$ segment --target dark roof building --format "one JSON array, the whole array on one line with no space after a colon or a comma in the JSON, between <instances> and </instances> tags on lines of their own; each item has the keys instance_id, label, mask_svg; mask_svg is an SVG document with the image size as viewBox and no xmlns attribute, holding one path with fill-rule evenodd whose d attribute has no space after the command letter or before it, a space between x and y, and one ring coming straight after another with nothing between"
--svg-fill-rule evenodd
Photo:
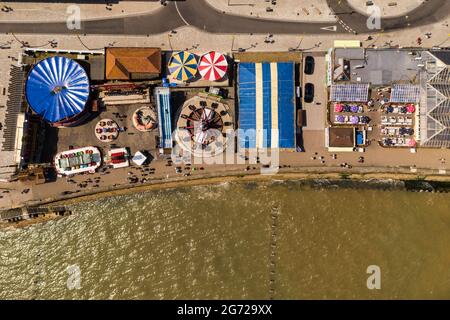
<instances>
[{"instance_id":1,"label":"dark roof building","mask_svg":"<svg viewBox=\"0 0 450 320\"><path fill-rule=\"evenodd\" d=\"M102 55L97 55L95 56L90 56L88 61L89 63L89 78L94 81L101 81L105 79L105 65L104 56Z\"/></svg>"},{"instance_id":2,"label":"dark roof building","mask_svg":"<svg viewBox=\"0 0 450 320\"><path fill-rule=\"evenodd\" d=\"M342 48L336 48L332 53L330 58L332 62L332 70L329 71L332 76L332 83L350 82L355 83L369 83L374 86L380 86L391 85L397 83L416 83L415 79L419 72L418 63L410 54L410 50L386 49Z\"/></svg>"},{"instance_id":3,"label":"dark roof building","mask_svg":"<svg viewBox=\"0 0 450 320\"><path fill-rule=\"evenodd\" d=\"M330 128L329 129L329 147L332 148L354 148L355 146L355 128L332 127Z\"/></svg>"}]
</instances>

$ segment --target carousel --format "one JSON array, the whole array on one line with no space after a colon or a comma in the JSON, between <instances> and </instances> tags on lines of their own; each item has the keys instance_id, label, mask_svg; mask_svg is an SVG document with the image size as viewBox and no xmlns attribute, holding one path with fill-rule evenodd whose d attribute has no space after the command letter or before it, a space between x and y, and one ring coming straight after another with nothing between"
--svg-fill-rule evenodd
<instances>
[{"instance_id":1,"label":"carousel","mask_svg":"<svg viewBox=\"0 0 450 320\"><path fill-rule=\"evenodd\" d=\"M114 141L118 137L120 129L117 123L111 119L102 119L96 124L95 129L95 134L98 140L102 141L103 142L110 142Z\"/></svg>"},{"instance_id":2,"label":"carousel","mask_svg":"<svg viewBox=\"0 0 450 320\"><path fill-rule=\"evenodd\" d=\"M27 77L25 93L26 99L28 104L34 112L42 117L46 122L55 127L70 126L76 125L83 121L83 117L88 111L87 105L89 100L90 88L89 79L87 73L79 63L74 60L65 57L53 56L42 60L33 66Z\"/></svg>"},{"instance_id":3,"label":"carousel","mask_svg":"<svg viewBox=\"0 0 450 320\"><path fill-rule=\"evenodd\" d=\"M175 136L178 145L184 150L189 152L195 156L215 156L220 154L225 150L230 138L226 133L234 129L233 118L229 110L227 105L218 101L212 99L197 96L185 102L178 118L177 123L177 128Z\"/></svg>"},{"instance_id":4,"label":"carousel","mask_svg":"<svg viewBox=\"0 0 450 320\"><path fill-rule=\"evenodd\" d=\"M146 132L154 130L157 126L157 115L154 109L149 106L145 106L138 109L134 112L132 120L133 121L133 125L137 130L142 132Z\"/></svg>"}]
</instances>

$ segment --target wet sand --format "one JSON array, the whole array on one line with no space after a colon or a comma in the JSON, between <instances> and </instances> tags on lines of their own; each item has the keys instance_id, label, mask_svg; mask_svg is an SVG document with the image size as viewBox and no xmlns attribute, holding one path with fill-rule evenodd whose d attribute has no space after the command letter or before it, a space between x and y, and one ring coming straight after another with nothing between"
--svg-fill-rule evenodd
<instances>
[{"instance_id":1,"label":"wet sand","mask_svg":"<svg viewBox=\"0 0 450 320\"><path fill-rule=\"evenodd\" d=\"M264 175L257 172L246 172L238 171L223 173L219 173L214 177L214 173L204 174L200 174L196 176L173 178L169 180L162 180L150 181L146 184L142 185L136 184L123 185L109 190L90 190L83 194L75 194L65 197L57 197L39 204L68 204L81 201L90 200L112 196L136 193L137 192L176 188L203 185L218 184L232 182L264 182L276 180L309 180L320 179L337 180L342 179L359 181L362 180L385 181L394 181L417 180L419 177L425 181L435 181L450 182L450 176L445 176L433 175L423 176L413 173L406 173L372 172L368 173L348 172L344 171L338 172L313 172L297 172L293 170L288 170L272 175Z\"/></svg>"}]
</instances>

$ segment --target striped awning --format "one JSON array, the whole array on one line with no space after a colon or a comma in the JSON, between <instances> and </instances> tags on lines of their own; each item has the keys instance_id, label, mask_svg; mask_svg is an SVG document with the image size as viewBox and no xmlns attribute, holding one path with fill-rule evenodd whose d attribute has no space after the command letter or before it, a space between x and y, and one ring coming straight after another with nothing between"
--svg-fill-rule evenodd
<instances>
[{"instance_id":1,"label":"striped awning","mask_svg":"<svg viewBox=\"0 0 450 320\"><path fill-rule=\"evenodd\" d=\"M203 78L204 79L210 81L218 81L224 77L228 69L228 63L224 55L220 53L214 51L210 51L201 57L198 69Z\"/></svg>"},{"instance_id":2,"label":"striped awning","mask_svg":"<svg viewBox=\"0 0 450 320\"><path fill-rule=\"evenodd\" d=\"M173 79L180 81L186 81L190 79L194 78L197 73L197 66L198 68L197 60L194 54L185 51L181 51L172 55L169 62L168 68L171 75Z\"/></svg>"}]
</instances>

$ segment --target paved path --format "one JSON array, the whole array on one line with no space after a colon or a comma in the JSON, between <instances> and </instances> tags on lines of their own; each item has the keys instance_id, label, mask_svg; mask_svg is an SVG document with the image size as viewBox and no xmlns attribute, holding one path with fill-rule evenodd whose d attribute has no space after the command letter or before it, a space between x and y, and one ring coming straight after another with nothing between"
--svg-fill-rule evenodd
<instances>
[{"instance_id":1,"label":"paved path","mask_svg":"<svg viewBox=\"0 0 450 320\"><path fill-rule=\"evenodd\" d=\"M117 18L112 18L81 21L81 30L72 30L68 29L66 23L59 22L47 23L37 22L39 23L12 23L4 22L0 23L0 32L7 33L28 33L51 34L105 34L136 35L157 34L166 32L175 29L184 25L182 20L176 9L172 3L154 12L140 15Z\"/></svg>"},{"instance_id":2,"label":"paved path","mask_svg":"<svg viewBox=\"0 0 450 320\"><path fill-rule=\"evenodd\" d=\"M250 33L299 34L329 34L334 31L322 29L335 25L331 23L312 23L280 21L254 18L225 14L213 8L204 0L188 0L190 1L171 2L166 6L155 12L134 16L83 21L80 30L71 30L67 28L65 23L0 23L0 32L55 34L110 34L133 35L160 34L187 25L191 25L201 30L212 33L237 34ZM446 17L450 12L450 1L444 0L430 0L419 7L408 13L408 18L402 17L382 19L382 29L385 31L418 26L437 22ZM363 33L380 32L380 30L369 30L366 26L367 17L357 12L344 0L327 0L328 6L338 15L339 21L336 25L336 33Z\"/></svg>"},{"instance_id":3,"label":"paved path","mask_svg":"<svg viewBox=\"0 0 450 320\"><path fill-rule=\"evenodd\" d=\"M450 1L444 0L429 0L403 16L397 17L385 18L381 20L381 26L382 30L387 31L411 27L417 27L428 24L432 24L440 21L450 14ZM369 30L367 27L367 16L359 13L346 1L340 0L327 0L328 5L334 13L338 15L339 20L347 26L358 33L362 33L379 32L379 30Z\"/></svg>"}]
</instances>

